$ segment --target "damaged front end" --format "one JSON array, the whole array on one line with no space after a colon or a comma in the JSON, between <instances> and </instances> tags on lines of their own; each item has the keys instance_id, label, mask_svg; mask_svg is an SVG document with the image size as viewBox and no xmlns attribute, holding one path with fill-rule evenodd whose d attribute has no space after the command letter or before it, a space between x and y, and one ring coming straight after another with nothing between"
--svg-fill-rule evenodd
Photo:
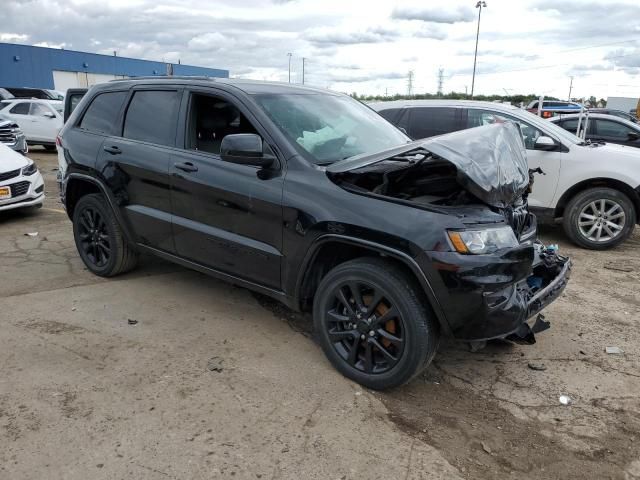
<instances>
[{"instance_id":1,"label":"damaged front end","mask_svg":"<svg viewBox=\"0 0 640 480\"><path fill-rule=\"evenodd\" d=\"M548 248L536 241L536 218L528 210L527 199L531 183L522 136L516 124L506 123L472 129L416 142L375 154L350 158L327 167L327 173L334 183L351 192L430 211L451 219L442 233L442 240L424 248L423 268L434 284L439 303L446 316L448 329L456 339L475 342L496 338L504 338L525 343L534 343L533 334L549 327L541 316L531 327L527 322L560 296L569 279L570 260L558 254L557 248Z\"/></svg>"}]
</instances>

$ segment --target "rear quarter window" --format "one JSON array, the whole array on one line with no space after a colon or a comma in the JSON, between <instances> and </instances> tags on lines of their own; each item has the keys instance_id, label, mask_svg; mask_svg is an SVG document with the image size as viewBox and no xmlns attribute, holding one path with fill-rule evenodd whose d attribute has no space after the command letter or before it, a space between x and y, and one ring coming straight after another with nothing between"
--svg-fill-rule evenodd
<instances>
[{"instance_id":1,"label":"rear quarter window","mask_svg":"<svg viewBox=\"0 0 640 480\"><path fill-rule=\"evenodd\" d=\"M403 109L397 108L389 108L391 109L382 110L378 112L381 116L391 123L396 124L402 110Z\"/></svg>"},{"instance_id":2,"label":"rear quarter window","mask_svg":"<svg viewBox=\"0 0 640 480\"><path fill-rule=\"evenodd\" d=\"M118 122L118 115L121 109L127 94L126 90L116 92L107 92L97 95L91 102L84 114L79 124L80 128L91 132L109 135L115 135Z\"/></svg>"}]
</instances>

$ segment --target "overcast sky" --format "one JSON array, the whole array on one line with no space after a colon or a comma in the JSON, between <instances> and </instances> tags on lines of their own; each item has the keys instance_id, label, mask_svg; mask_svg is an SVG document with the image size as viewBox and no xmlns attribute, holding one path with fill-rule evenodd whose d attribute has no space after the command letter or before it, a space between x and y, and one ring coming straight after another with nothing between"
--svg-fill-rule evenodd
<instances>
[{"instance_id":1,"label":"overcast sky","mask_svg":"<svg viewBox=\"0 0 640 480\"><path fill-rule=\"evenodd\" d=\"M57 47L126 56L228 69L232 77L287 81L288 52L292 53L292 81L300 82L302 57L306 57L306 83L341 91L374 94L406 93L408 72L414 71L414 92L436 92L439 68L444 70L444 92L470 90L478 12L475 0L367 1L345 0L108 0L1 0L0 41ZM574 76L573 96L640 96L640 0L486 0L488 5L482 12L475 93L535 93L567 98L570 76Z\"/></svg>"}]
</instances>

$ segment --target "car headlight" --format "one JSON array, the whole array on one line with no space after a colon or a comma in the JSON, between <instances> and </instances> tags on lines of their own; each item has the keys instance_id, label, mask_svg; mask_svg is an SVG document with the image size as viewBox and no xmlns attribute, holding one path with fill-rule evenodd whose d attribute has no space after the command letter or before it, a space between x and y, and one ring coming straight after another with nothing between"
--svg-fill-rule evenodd
<instances>
[{"instance_id":1,"label":"car headlight","mask_svg":"<svg viewBox=\"0 0 640 480\"><path fill-rule=\"evenodd\" d=\"M27 176L29 176L35 174L38 170L36 164L33 162L28 165L22 168L22 175Z\"/></svg>"},{"instance_id":2,"label":"car headlight","mask_svg":"<svg viewBox=\"0 0 640 480\"><path fill-rule=\"evenodd\" d=\"M469 230L449 231L447 232L453 246L458 253L469 254L485 254L492 253L503 248L514 247L518 245L518 241L511 227L507 226L505 227L476 230Z\"/></svg>"}]
</instances>

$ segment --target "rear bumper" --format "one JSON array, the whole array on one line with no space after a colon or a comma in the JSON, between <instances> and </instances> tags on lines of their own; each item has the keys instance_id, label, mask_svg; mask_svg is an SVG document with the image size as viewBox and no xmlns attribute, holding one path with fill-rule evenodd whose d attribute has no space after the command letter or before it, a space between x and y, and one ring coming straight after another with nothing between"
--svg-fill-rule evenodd
<instances>
[{"instance_id":1,"label":"rear bumper","mask_svg":"<svg viewBox=\"0 0 640 480\"><path fill-rule=\"evenodd\" d=\"M494 255L463 255L447 252L434 255L435 265L446 287L446 291L440 300L450 331L455 339L467 341L479 341L507 337L512 334L529 330L525 323L558 298L568 283L572 262L567 258L550 253L539 244L527 247L523 246L513 250Z\"/></svg>"}]
</instances>

